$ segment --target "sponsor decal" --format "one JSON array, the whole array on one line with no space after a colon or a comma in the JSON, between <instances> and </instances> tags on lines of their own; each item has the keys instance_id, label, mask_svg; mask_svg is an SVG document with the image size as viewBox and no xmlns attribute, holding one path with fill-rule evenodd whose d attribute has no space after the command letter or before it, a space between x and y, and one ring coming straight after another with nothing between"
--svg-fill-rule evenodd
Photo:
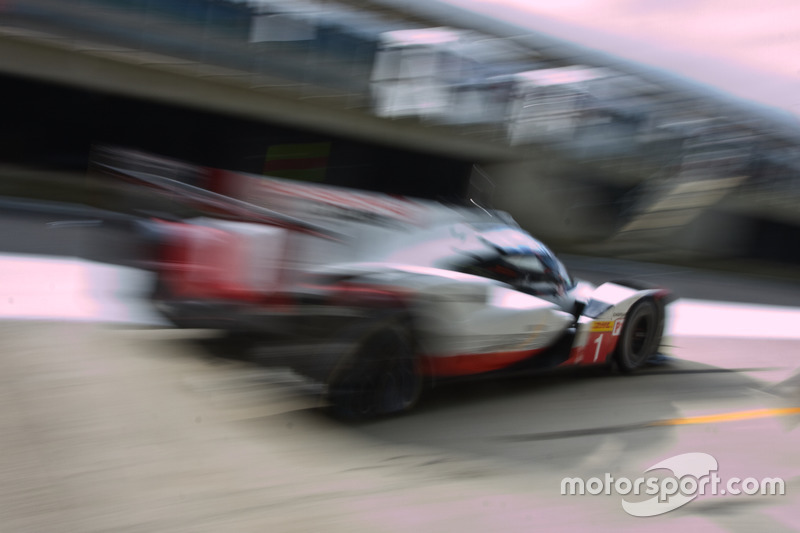
<instances>
[{"instance_id":1,"label":"sponsor decal","mask_svg":"<svg viewBox=\"0 0 800 533\"><path fill-rule=\"evenodd\" d=\"M614 321L593 321L591 327L591 332L611 332L614 327Z\"/></svg>"},{"instance_id":2,"label":"sponsor decal","mask_svg":"<svg viewBox=\"0 0 800 533\"><path fill-rule=\"evenodd\" d=\"M622 319L617 319L614 323L614 325L612 333L613 336L617 336L620 334L624 320Z\"/></svg>"}]
</instances>

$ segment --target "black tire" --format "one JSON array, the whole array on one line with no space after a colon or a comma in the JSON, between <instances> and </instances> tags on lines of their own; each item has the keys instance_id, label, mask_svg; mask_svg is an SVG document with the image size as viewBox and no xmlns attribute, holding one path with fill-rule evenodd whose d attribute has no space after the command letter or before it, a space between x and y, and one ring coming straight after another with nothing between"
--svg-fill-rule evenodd
<instances>
[{"instance_id":1,"label":"black tire","mask_svg":"<svg viewBox=\"0 0 800 533\"><path fill-rule=\"evenodd\" d=\"M345 355L329 380L328 397L331 412L337 417L352 420L361 420L409 410L416 404L422 392L423 380L418 371L415 346L410 330L403 320L393 317L375 321L346 333L351 339L355 337L355 345L351 352Z\"/></svg>"},{"instance_id":2,"label":"black tire","mask_svg":"<svg viewBox=\"0 0 800 533\"><path fill-rule=\"evenodd\" d=\"M657 352L660 345L663 329L663 320L657 304L651 300L642 300L634 305L627 313L616 351L615 358L621 373L630 373L644 366Z\"/></svg>"}]
</instances>

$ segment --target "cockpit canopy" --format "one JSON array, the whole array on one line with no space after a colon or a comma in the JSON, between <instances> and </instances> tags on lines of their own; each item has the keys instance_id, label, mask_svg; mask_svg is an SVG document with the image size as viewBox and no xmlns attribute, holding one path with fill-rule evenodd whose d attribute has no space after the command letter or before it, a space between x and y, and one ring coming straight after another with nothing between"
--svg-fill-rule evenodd
<instances>
[{"instance_id":1,"label":"cockpit canopy","mask_svg":"<svg viewBox=\"0 0 800 533\"><path fill-rule=\"evenodd\" d=\"M562 295L575 285L566 269L549 248L523 230L505 225L476 226L478 240L486 245L485 252L477 254L465 254L457 267L459 271L498 280L512 285L519 290L538 295Z\"/></svg>"}]
</instances>

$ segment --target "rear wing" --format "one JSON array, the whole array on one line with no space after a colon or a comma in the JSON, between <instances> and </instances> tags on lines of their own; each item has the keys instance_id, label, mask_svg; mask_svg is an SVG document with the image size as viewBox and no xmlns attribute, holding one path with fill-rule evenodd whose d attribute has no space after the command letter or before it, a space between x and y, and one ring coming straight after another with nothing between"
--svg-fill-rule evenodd
<instances>
[{"instance_id":1,"label":"rear wing","mask_svg":"<svg viewBox=\"0 0 800 533\"><path fill-rule=\"evenodd\" d=\"M218 193L165 176L144 171L131 169L101 161L93 161L95 168L126 181L145 186L183 202L211 215L236 221L259 223L326 238L339 238L338 234L330 229L304 220Z\"/></svg>"},{"instance_id":2,"label":"rear wing","mask_svg":"<svg viewBox=\"0 0 800 533\"><path fill-rule=\"evenodd\" d=\"M375 226L403 231L410 225L417 227L456 220L495 218L499 217L508 222L507 215L497 212L489 212L476 204L471 207L448 206L437 201L407 197L325 184L296 181L260 175L203 167L131 149L112 147L95 147L91 162L95 169L105 174L155 190L170 199L194 208L207 215L241 221L262 223L336 239L340 234L357 235Z\"/></svg>"}]
</instances>

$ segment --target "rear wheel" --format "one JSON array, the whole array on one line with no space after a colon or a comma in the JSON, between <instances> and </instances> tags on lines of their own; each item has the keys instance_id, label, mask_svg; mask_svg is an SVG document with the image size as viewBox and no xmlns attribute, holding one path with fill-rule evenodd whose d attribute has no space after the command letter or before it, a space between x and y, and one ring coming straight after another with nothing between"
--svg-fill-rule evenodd
<instances>
[{"instance_id":1,"label":"rear wheel","mask_svg":"<svg viewBox=\"0 0 800 533\"><path fill-rule=\"evenodd\" d=\"M422 389L422 379L416 368L415 346L408 327L400 320L392 318L358 328L355 333L355 346L343 359L330 380L328 398L331 403L331 411L337 416L348 419L362 419L409 410L416 404Z\"/></svg>"},{"instance_id":2,"label":"rear wheel","mask_svg":"<svg viewBox=\"0 0 800 533\"><path fill-rule=\"evenodd\" d=\"M624 373L629 373L640 368L657 353L661 341L663 325L657 305L652 300L642 300L633 306L626 316L624 325L618 343L616 354L616 360L620 369Z\"/></svg>"}]
</instances>

